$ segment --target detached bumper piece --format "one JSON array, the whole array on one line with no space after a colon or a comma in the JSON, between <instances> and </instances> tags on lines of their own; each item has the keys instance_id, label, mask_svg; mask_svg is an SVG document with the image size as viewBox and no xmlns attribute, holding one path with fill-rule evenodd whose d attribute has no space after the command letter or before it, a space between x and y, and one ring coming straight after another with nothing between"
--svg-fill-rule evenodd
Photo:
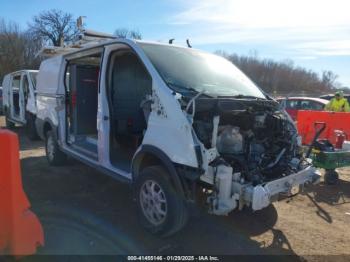
<instances>
[{"instance_id":1,"label":"detached bumper piece","mask_svg":"<svg viewBox=\"0 0 350 262\"><path fill-rule=\"evenodd\" d=\"M317 170L314 167L310 166L299 172L276 180L269 182L264 185L260 185L250 189L246 191L249 195L247 197L251 199L251 205L253 210L259 210L267 206L274 201L272 199L277 199L279 194L293 195L299 192L299 188L304 185L311 184L315 184L319 182L321 177Z\"/></svg>"},{"instance_id":2,"label":"detached bumper piece","mask_svg":"<svg viewBox=\"0 0 350 262\"><path fill-rule=\"evenodd\" d=\"M280 198L280 196L289 197L298 193L303 186L310 184L315 184L319 182L321 176L319 172L311 165L298 172L260 185L254 186L250 183L241 183L240 173L232 174L232 167L225 165L218 165L216 171L216 175L202 176L201 180L207 183L214 181L215 190L213 192L207 199L207 203L209 204L209 213L220 215L226 215L233 210L237 208L241 210L245 206L250 206L254 210L261 210Z\"/></svg>"},{"instance_id":3,"label":"detached bumper piece","mask_svg":"<svg viewBox=\"0 0 350 262\"><path fill-rule=\"evenodd\" d=\"M16 134L7 130L0 130L0 216L0 255L8 255L21 256L34 254L38 246L44 246L44 236L42 226L35 214L29 210L30 204L26 195L23 190L21 176L19 161L19 146L18 139Z\"/></svg>"}]
</instances>

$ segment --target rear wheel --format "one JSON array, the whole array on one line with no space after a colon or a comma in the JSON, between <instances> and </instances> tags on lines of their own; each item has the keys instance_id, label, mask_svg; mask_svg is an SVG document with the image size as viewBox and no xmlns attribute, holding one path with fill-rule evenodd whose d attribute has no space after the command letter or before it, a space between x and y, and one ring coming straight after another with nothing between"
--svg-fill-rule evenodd
<instances>
[{"instance_id":1,"label":"rear wheel","mask_svg":"<svg viewBox=\"0 0 350 262\"><path fill-rule=\"evenodd\" d=\"M37 140L38 138L38 136L35 125L35 116L29 113L27 113L26 116L26 133L29 139L32 140Z\"/></svg>"},{"instance_id":2,"label":"rear wheel","mask_svg":"<svg viewBox=\"0 0 350 262\"><path fill-rule=\"evenodd\" d=\"M188 219L188 212L185 201L176 191L166 170L160 166L150 166L141 171L136 182L136 198L139 217L142 224L151 233L163 236L168 236L173 234L180 230L186 223Z\"/></svg>"},{"instance_id":3,"label":"rear wheel","mask_svg":"<svg viewBox=\"0 0 350 262\"><path fill-rule=\"evenodd\" d=\"M61 151L59 147L56 139L52 130L49 130L46 134L46 139L45 143L46 155L48 161L50 165L55 166L63 165L66 161L67 160L67 156Z\"/></svg>"}]
</instances>

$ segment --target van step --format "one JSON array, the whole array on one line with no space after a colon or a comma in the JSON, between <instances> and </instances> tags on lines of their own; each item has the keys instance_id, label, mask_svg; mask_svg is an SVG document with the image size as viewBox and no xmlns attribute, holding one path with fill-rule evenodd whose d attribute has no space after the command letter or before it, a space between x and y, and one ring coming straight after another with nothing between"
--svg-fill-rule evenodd
<instances>
[{"instance_id":1,"label":"van step","mask_svg":"<svg viewBox=\"0 0 350 262\"><path fill-rule=\"evenodd\" d=\"M77 142L72 144L72 148L73 148L86 156L92 158L96 160L98 160L97 145L98 144L93 144L86 141L87 142Z\"/></svg>"}]
</instances>

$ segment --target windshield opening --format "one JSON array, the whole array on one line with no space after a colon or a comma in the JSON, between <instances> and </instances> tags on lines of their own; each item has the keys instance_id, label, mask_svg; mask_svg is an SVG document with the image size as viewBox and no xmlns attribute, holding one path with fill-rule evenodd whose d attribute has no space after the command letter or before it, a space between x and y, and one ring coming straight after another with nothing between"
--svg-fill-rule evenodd
<instances>
[{"instance_id":1,"label":"windshield opening","mask_svg":"<svg viewBox=\"0 0 350 262\"><path fill-rule=\"evenodd\" d=\"M266 98L259 88L235 66L227 60L219 56L212 54L188 48L141 43L140 45L158 72L171 89L181 94L186 95L200 92L209 96L218 97L218 96L239 97L247 97Z\"/></svg>"}]
</instances>

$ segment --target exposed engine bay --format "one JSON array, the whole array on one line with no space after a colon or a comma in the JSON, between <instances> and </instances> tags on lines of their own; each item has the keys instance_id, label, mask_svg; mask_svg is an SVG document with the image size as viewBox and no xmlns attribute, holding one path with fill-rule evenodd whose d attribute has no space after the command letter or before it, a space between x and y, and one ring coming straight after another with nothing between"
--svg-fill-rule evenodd
<instances>
[{"instance_id":1,"label":"exposed engine bay","mask_svg":"<svg viewBox=\"0 0 350 262\"><path fill-rule=\"evenodd\" d=\"M250 100L228 99L196 99L195 113L193 121L193 126L198 138L208 150L215 144L218 152L223 159L233 168L233 173L240 172L243 179L250 182L254 185L260 184L276 178L282 175L285 176L295 172L298 168L301 156L299 152L298 139L297 131L293 123L287 115L280 111L276 102L272 100ZM217 129L217 138L213 137L213 130ZM215 117L218 124L215 128Z\"/></svg>"},{"instance_id":2,"label":"exposed engine bay","mask_svg":"<svg viewBox=\"0 0 350 262\"><path fill-rule=\"evenodd\" d=\"M200 93L187 101L181 101L190 121L193 126L194 136L202 149L202 155L205 159L202 165L203 173L200 177L200 181L204 182L203 189L208 191L207 202L209 206L209 212L218 215L226 215L237 207L240 209L247 205L256 210L266 207L278 198L281 194L289 196L298 193L302 186L311 183L317 183L320 177L308 159L304 158L300 145L300 140L295 125L287 113L282 110L277 102L271 99L247 98L203 98Z\"/></svg>"}]
</instances>

